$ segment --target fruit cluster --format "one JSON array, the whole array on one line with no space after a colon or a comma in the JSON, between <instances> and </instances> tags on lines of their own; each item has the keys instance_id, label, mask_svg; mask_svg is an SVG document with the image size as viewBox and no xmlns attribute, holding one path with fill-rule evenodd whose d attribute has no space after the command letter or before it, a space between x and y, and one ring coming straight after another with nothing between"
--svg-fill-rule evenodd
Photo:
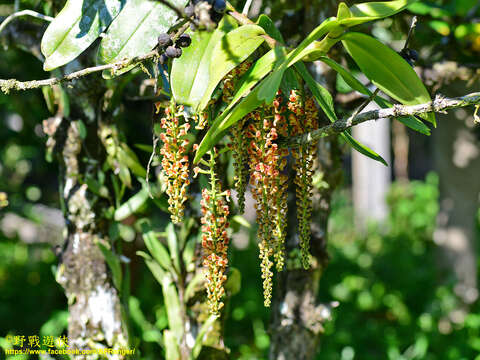
<instances>
[{"instance_id":1,"label":"fruit cluster","mask_svg":"<svg viewBox=\"0 0 480 360\"><path fill-rule=\"evenodd\" d=\"M171 36L167 33L163 33L158 36L158 46L160 50L164 50L160 57L160 63L163 64L167 62L169 58L179 58L182 54L182 48L189 47L192 41L190 35L184 33L180 35L174 43Z\"/></svg>"}]
</instances>

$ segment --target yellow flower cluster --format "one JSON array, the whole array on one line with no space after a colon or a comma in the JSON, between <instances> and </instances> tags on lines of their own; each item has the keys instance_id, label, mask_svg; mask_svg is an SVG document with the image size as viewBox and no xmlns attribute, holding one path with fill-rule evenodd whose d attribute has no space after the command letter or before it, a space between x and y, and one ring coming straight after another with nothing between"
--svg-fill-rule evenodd
<instances>
[{"instance_id":1,"label":"yellow flower cluster","mask_svg":"<svg viewBox=\"0 0 480 360\"><path fill-rule=\"evenodd\" d=\"M312 186L314 160L316 156L316 151L317 141L292 149L292 156L296 159L293 166L296 173L295 179L296 191L297 219L298 219L300 244L302 256L302 262L305 269L310 268L310 255L309 251L311 234L310 224L311 220L312 204L312 196L313 184ZM305 99L295 91L291 91L288 101L288 108L290 112L289 119L289 124L291 128L291 135L294 136L308 132L318 128L318 112L313 99L309 97Z\"/></svg>"},{"instance_id":2,"label":"yellow flower cluster","mask_svg":"<svg viewBox=\"0 0 480 360\"><path fill-rule=\"evenodd\" d=\"M245 207L245 195L248 183L248 151L247 153L248 142L244 135L244 130L246 122L246 118L242 119L232 126L231 131L231 144L232 154L234 161L233 165L235 172L235 189L237 193L239 212L243 214ZM240 77L246 73L251 66L251 62L247 60L231 71L223 80L223 85L222 100L226 103L230 103L235 93L235 87Z\"/></svg>"},{"instance_id":3,"label":"yellow flower cluster","mask_svg":"<svg viewBox=\"0 0 480 360\"><path fill-rule=\"evenodd\" d=\"M171 215L171 219L173 223L178 223L182 221L184 214L184 204L187 199L187 189L190 183L189 176L189 160L187 154L187 148L189 141L185 138L190 127L189 122L184 122L182 114L183 110L183 106L178 106L173 104L165 109L165 115L161 120L161 127L164 131L160 134L160 138L163 144L160 153L163 157L161 162L164 174L167 181L167 185L166 192L169 198L168 202Z\"/></svg>"},{"instance_id":4,"label":"yellow flower cluster","mask_svg":"<svg viewBox=\"0 0 480 360\"><path fill-rule=\"evenodd\" d=\"M230 191L222 192L219 182L214 171L216 154L211 150L209 167L208 171L202 170L196 167L195 172L210 173L210 188L202 190L201 210L202 214L201 222L202 226L202 245L204 252L203 264L207 272L206 277L206 286L209 306L211 314L217 314L224 305L222 299L225 293L223 285L227 278L225 275L228 263L228 255L227 253L229 241L227 230L229 226L228 219L229 212L229 207L226 202L230 199Z\"/></svg>"}]
</instances>

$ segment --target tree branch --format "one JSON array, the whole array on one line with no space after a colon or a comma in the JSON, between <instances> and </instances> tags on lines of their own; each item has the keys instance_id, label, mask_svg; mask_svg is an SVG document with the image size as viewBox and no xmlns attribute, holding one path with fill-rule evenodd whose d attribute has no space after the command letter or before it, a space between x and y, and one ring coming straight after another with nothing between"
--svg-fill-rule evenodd
<instances>
[{"instance_id":1,"label":"tree branch","mask_svg":"<svg viewBox=\"0 0 480 360\"><path fill-rule=\"evenodd\" d=\"M0 34L8 24L16 18L25 16L29 16L46 21L50 22L54 19L52 17L44 15L34 11L30 10L21 10L23 11L16 12L8 16L0 25Z\"/></svg>"},{"instance_id":2,"label":"tree branch","mask_svg":"<svg viewBox=\"0 0 480 360\"><path fill-rule=\"evenodd\" d=\"M467 106L480 104L480 91L463 96L454 98L446 98L438 94L434 100L424 104L406 106L402 105L395 105L391 108L375 110L361 113L354 117L345 119L339 120L331 124L305 134L280 141L282 146L299 146L308 144L321 138L326 136L338 134L354 126L367 121L387 118L407 116L420 115L431 112L440 113L450 109L458 108Z\"/></svg>"},{"instance_id":3,"label":"tree branch","mask_svg":"<svg viewBox=\"0 0 480 360\"><path fill-rule=\"evenodd\" d=\"M65 82L68 82L85 76L90 74L107 70L112 70L117 71L132 65L137 66L145 61L159 56L161 53L158 48L145 54L128 59L121 60L115 63L109 64L86 68L66 75L62 77L57 77L41 80L34 80L22 82L15 79L7 79L9 80L0 79L0 90L6 94L13 90L16 91L28 90L42 87L43 86L50 86ZM188 23L182 26L175 34L173 37L174 42L181 34L183 34L188 27Z\"/></svg>"}]
</instances>

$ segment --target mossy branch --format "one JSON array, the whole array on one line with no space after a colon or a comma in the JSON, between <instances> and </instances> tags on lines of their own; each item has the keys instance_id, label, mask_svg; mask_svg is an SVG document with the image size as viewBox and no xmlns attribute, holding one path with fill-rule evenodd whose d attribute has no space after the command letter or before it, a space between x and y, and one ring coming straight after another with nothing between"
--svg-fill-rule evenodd
<instances>
[{"instance_id":1,"label":"mossy branch","mask_svg":"<svg viewBox=\"0 0 480 360\"><path fill-rule=\"evenodd\" d=\"M437 94L434 100L427 103L415 105L395 105L391 108L375 110L364 112L348 118L339 120L333 123L302 135L282 140L281 145L286 146L295 147L313 142L323 137L338 134L354 126L364 122L378 119L420 115L431 112L438 113L444 113L446 110L480 104L480 92L477 92L454 98L447 98Z\"/></svg>"}]
</instances>

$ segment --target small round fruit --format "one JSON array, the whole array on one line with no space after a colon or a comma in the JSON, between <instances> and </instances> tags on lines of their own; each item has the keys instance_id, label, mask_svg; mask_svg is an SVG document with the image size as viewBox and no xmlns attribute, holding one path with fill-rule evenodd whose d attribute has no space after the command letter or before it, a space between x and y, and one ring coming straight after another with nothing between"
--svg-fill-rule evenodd
<instances>
[{"instance_id":1,"label":"small round fruit","mask_svg":"<svg viewBox=\"0 0 480 360\"><path fill-rule=\"evenodd\" d=\"M190 46L191 42L192 42L191 37L187 34L183 34L181 35L180 35L176 42L176 46L185 48L186 47Z\"/></svg>"},{"instance_id":2,"label":"small round fruit","mask_svg":"<svg viewBox=\"0 0 480 360\"><path fill-rule=\"evenodd\" d=\"M164 48L172 45L173 43L171 38L169 34L165 33L163 33L158 36L158 43L159 47Z\"/></svg>"},{"instance_id":3,"label":"small round fruit","mask_svg":"<svg viewBox=\"0 0 480 360\"><path fill-rule=\"evenodd\" d=\"M225 0L215 0L213 6L215 12L220 13L224 13L226 8L226 4Z\"/></svg>"},{"instance_id":4,"label":"small round fruit","mask_svg":"<svg viewBox=\"0 0 480 360\"><path fill-rule=\"evenodd\" d=\"M419 57L418 53L417 51L413 49L409 49L408 51L408 55L410 59L414 62L418 61Z\"/></svg>"},{"instance_id":5,"label":"small round fruit","mask_svg":"<svg viewBox=\"0 0 480 360\"><path fill-rule=\"evenodd\" d=\"M173 46L169 46L165 51L165 55L170 58L177 58L181 56L182 52L182 50Z\"/></svg>"}]
</instances>

